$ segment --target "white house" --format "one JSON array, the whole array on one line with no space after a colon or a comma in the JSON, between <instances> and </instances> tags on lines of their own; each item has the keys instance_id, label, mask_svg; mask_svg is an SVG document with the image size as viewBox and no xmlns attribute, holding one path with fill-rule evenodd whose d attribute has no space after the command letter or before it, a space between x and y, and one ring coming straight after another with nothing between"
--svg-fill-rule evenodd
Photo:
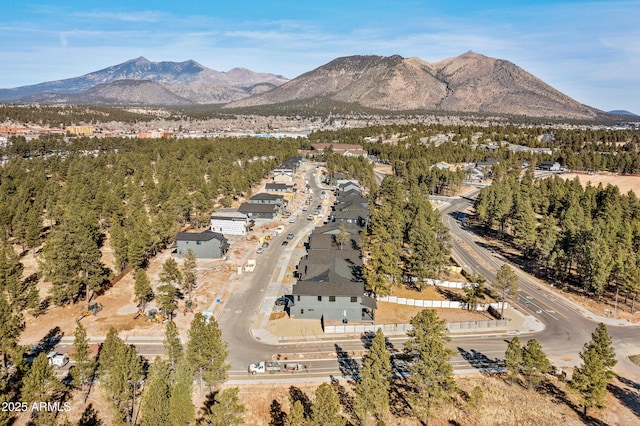
<instances>
[{"instance_id":1,"label":"white house","mask_svg":"<svg viewBox=\"0 0 640 426\"><path fill-rule=\"evenodd\" d=\"M211 215L211 231L223 234L232 235L241 235L243 236L247 234L247 229L250 225L248 216L244 214L236 212L216 212Z\"/></svg>"}]
</instances>

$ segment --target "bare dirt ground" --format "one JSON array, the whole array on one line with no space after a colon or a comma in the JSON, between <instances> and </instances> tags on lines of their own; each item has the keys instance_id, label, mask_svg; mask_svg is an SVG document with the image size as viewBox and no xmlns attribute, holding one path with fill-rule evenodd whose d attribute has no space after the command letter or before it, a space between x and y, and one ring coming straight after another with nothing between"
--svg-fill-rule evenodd
<instances>
[{"instance_id":1,"label":"bare dirt ground","mask_svg":"<svg viewBox=\"0 0 640 426\"><path fill-rule=\"evenodd\" d=\"M605 186L609 184L619 187L621 193L626 193L629 191L633 191L636 195L640 197L640 176L624 176L613 174L604 173L592 174L585 174L569 173L557 175L564 179L573 179L577 177L582 185L586 186L589 181L593 187L601 183Z\"/></svg>"},{"instance_id":2,"label":"bare dirt ground","mask_svg":"<svg viewBox=\"0 0 640 426\"><path fill-rule=\"evenodd\" d=\"M472 426L497 425L567 425L600 424L633 426L640 425L640 396L637 390L626 384L616 380L610 385L610 392L606 401L608 408L604 410L589 409L589 419L582 419L579 399L574 395L569 393L565 384L555 379L550 379L547 386L536 391L517 383L511 385L502 378L482 375L456 377L460 392L454 399L454 403L437 410L430 424L435 425L459 424ZM297 383L293 385L267 385L245 386L240 388L240 398L248 409L244 418L246 425L270 425L275 416L290 412L292 396L313 399L317 383ZM393 400L395 413L384 419L387 425L420 425L417 421L409 416L400 399L397 395ZM348 408L353 398L352 384L342 379L335 387L343 394L342 400ZM476 407L470 406L467 401L476 385L481 388L483 397ZM354 424L358 424L347 409L342 412ZM367 424L375 424L371 419Z\"/></svg>"}]
</instances>

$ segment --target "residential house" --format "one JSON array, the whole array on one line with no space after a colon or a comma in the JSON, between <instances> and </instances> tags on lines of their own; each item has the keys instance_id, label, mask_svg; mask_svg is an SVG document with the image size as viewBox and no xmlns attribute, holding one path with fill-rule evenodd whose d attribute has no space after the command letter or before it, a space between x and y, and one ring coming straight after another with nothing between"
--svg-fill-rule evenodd
<instances>
[{"instance_id":1,"label":"residential house","mask_svg":"<svg viewBox=\"0 0 640 426\"><path fill-rule=\"evenodd\" d=\"M325 324L331 321L346 323L351 322L360 322L373 323L377 306L375 299L364 294L364 282L338 282L298 281L293 287L293 305L289 313L296 318L309 319L320 319Z\"/></svg>"},{"instance_id":2,"label":"residential house","mask_svg":"<svg viewBox=\"0 0 640 426\"><path fill-rule=\"evenodd\" d=\"M211 223L210 227L211 231L229 235L246 235L251 226L251 222L246 214L235 212L216 212L211 215Z\"/></svg>"},{"instance_id":3,"label":"residential house","mask_svg":"<svg viewBox=\"0 0 640 426\"><path fill-rule=\"evenodd\" d=\"M243 203L238 207L238 212L246 215L250 218L255 219L273 219L277 217L280 212L280 207L276 204Z\"/></svg>"},{"instance_id":4,"label":"residential house","mask_svg":"<svg viewBox=\"0 0 640 426\"><path fill-rule=\"evenodd\" d=\"M200 259L217 259L222 257L227 253L229 246L227 239L220 233L207 230L200 233L191 233L181 232L177 234L175 243L176 251L179 256L184 257L189 249L193 251L196 257Z\"/></svg>"},{"instance_id":5,"label":"residential house","mask_svg":"<svg viewBox=\"0 0 640 426\"><path fill-rule=\"evenodd\" d=\"M275 204L281 206L285 204L284 196L278 194L258 193L251 197L249 201L250 203L261 204Z\"/></svg>"},{"instance_id":6,"label":"residential house","mask_svg":"<svg viewBox=\"0 0 640 426\"><path fill-rule=\"evenodd\" d=\"M284 194L293 193L295 192L295 188L293 185L289 185L284 183L266 183L265 187L265 191L268 193Z\"/></svg>"},{"instance_id":7,"label":"residential house","mask_svg":"<svg viewBox=\"0 0 640 426\"><path fill-rule=\"evenodd\" d=\"M335 211L330 213L328 221L331 222L343 223L347 223L363 227L367 226L368 220L368 214L365 212L357 210L356 211L348 210L343 211Z\"/></svg>"}]
</instances>

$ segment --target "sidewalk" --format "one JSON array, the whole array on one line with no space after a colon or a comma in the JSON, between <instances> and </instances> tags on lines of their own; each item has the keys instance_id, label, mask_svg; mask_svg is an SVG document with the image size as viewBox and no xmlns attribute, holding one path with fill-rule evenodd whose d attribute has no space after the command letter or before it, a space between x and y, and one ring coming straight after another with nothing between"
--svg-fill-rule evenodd
<instances>
[{"instance_id":1,"label":"sidewalk","mask_svg":"<svg viewBox=\"0 0 640 426\"><path fill-rule=\"evenodd\" d=\"M306 342L339 341L359 339L363 332L343 333L323 333L319 320L299 319L286 317L281 319L269 320L270 312L259 318L250 331L251 336L262 343L273 345L279 345L294 344ZM522 314L518 309L509 308L505 310L506 327L478 327L450 330L450 336L454 337L474 335L481 336L501 334L512 335L516 334L535 333L541 331L545 328L543 323L534 317ZM391 333L385 332L386 337L397 337L406 336L405 332Z\"/></svg>"}]
</instances>

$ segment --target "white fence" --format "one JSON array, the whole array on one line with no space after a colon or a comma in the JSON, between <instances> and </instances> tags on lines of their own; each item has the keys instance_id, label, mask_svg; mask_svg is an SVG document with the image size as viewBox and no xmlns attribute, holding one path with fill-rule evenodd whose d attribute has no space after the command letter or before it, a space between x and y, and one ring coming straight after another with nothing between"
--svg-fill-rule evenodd
<instances>
[{"instance_id":1,"label":"white fence","mask_svg":"<svg viewBox=\"0 0 640 426\"><path fill-rule=\"evenodd\" d=\"M386 302L404 305L431 308L467 309L467 304L459 301L435 300L425 300L405 298L394 296L386 296L384 297L378 297L377 300L382 302ZM493 306L496 310L501 310L501 303L493 303L491 304L479 304L476 310L487 310L489 306ZM510 306L506 302L503 307L507 308Z\"/></svg>"},{"instance_id":2,"label":"white fence","mask_svg":"<svg viewBox=\"0 0 640 426\"><path fill-rule=\"evenodd\" d=\"M412 329L411 324L369 324L365 325L359 324L350 325L350 324L325 326L324 331L325 334L346 334L363 333L367 332L374 333L377 329L381 329L385 335L404 334ZM447 328L451 333L462 332L474 332L491 330L506 329L507 325L507 320L489 320L475 321L453 322L447 323Z\"/></svg>"},{"instance_id":3,"label":"white fence","mask_svg":"<svg viewBox=\"0 0 640 426\"><path fill-rule=\"evenodd\" d=\"M473 283L465 282L456 282L440 280L436 279L426 278L422 282L427 285L433 285L448 288L453 288L460 289L464 288L468 286ZM402 281L406 283L412 282L410 283L415 283L418 281L416 277L411 277L405 276Z\"/></svg>"}]
</instances>

